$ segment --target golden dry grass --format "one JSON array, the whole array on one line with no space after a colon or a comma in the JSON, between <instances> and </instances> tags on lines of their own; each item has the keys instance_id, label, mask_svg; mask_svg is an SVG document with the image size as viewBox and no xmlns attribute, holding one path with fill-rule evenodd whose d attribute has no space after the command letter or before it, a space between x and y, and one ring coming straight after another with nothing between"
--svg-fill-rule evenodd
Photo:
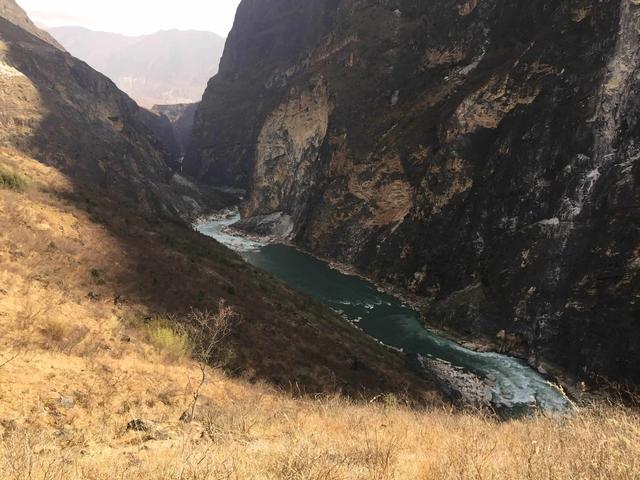
<instances>
[{"instance_id":1,"label":"golden dry grass","mask_svg":"<svg viewBox=\"0 0 640 480\"><path fill-rule=\"evenodd\" d=\"M209 369L193 423L183 423L179 419L189 408L201 377L198 365L188 360L174 361L162 350L149 345L146 330L133 330L108 309L84 310L63 299L53 303L68 316L67 323L52 310L38 318L63 324L33 330L18 348L3 342L0 356L0 479L54 480L141 478L154 480L213 479L619 479L640 478L640 417L635 413L612 407L585 408L568 417L543 417L502 422L476 414L437 409L413 410L390 403L355 403L339 397L295 399L269 386L229 378L219 370ZM75 317L82 315L89 333L72 342ZM143 419L151 425L147 432L128 431L127 424L135 419Z\"/></svg>"},{"instance_id":2,"label":"golden dry grass","mask_svg":"<svg viewBox=\"0 0 640 480\"><path fill-rule=\"evenodd\" d=\"M124 479L169 480L242 479L425 479L506 479L608 480L640 478L640 418L637 413L614 407L585 408L566 418L543 417L503 422L476 414L433 408L414 410L390 402L352 402L336 396L296 399L268 385L229 377L219 370L208 369L192 423L179 420L190 407L201 380L200 365L188 359L186 339L162 323L143 328L144 305L115 303L106 293L115 281L113 259L119 243L100 227L85 221L79 212L37 202L38 198L7 190L0 197L2 220L13 228L0 231L0 480L101 480ZM131 431L126 425L137 418L148 424L147 431ZM64 186L63 178L47 178L48 185ZM36 166L28 175L37 183L40 179ZM87 292L102 294L102 300L87 296ZM101 245L99 252L90 245Z\"/></svg>"},{"instance_id":3,"label":"golden dry grass","mask_svg":"<svg viewBox=\"0 0 640 480\"><path fill-rule=\"evenodd\" d=\"M153 350L145 354L127 354L117 359L103 353L90 358L62 356L56 353L32 352L28 358L21 357L6 365L0 375L3 382L2 405L14 408L1 410L2 438L0 444L0 479L94 479L139 478L163 480L232 478L241 479L640 479L640 420L635 413L613 408L586 408L567 418L542 417L502 423L479 415L437 410L413 411L409 409L378 404L356 404L337 398L295 400L264 385L255 385L227 378L216 370L209 374L195 421L188 424L177 421L187 407L199 373L195 365L162 364ZM126 423L139 417L153 423L150 432L127 432ZM61 398L73 398L74 406L64 408Z\"/></svg>"}]
</instances>

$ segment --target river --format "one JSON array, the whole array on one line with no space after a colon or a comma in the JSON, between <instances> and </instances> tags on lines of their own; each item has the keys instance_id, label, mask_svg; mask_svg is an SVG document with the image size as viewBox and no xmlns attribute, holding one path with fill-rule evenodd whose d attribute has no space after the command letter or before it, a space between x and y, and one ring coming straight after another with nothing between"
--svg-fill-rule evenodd
<instances>
[{"instance_id":1,"label":"river","mask_svg":"<svg viewBox=\"0 0 640 480\"><path fill-rule=\"evenodd\" d=\"M270 273L290 286L319 300L341 314L368 334L385 344L402 350L407 353L414 353L451 371L474 376L481 380L493 405L508 409L521 410L536 407L548 412L561 412L569 409L570 403L562 391L521 360L497 353L482 353L467 349L452 341L431 332L424 327L417 312L397 298L379 291L376 286L362 278L342 273L326 263L291 246L265 243L246 238L229 230L228 226L240 219L238 214L227 214L196 224L198 231L215 239L241 254L247 262Z\"/></svg>"}]
</instances>

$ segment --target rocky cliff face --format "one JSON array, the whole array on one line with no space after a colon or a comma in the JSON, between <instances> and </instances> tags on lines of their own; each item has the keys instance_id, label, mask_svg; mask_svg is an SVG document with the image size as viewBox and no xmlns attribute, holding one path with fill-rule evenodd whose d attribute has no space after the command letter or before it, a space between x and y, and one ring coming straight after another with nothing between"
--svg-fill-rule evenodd
<instances>
[{"instance_id":1,"label":"rocky cliff face","mask_svg":"<svg viewBox=\"0 0 640 480\"><path fill-rule=\"evenodd\" d=\"M180 153L169 120L140 108L108 79L61 49L46 41L47 35L29 22L13 22L17 19L29 19L12 0L1 0L0 5L0 134L0 146L11 147L28 153L43 162L57 167L78 181L117 195L129 201L139 209L174 217L180 213L175 209L186 211L188 206L181 197L173 194L169 185L172 174L166 165ZM4 12L13 12L4 18Z\"/></svg>"},{"instance_id":2,"label":"rocky cliff face","mask_svg":"<svg viewBox=\"0 0 640 480\"><path fill-rule=\"evenodd\" d=\"M586 380L600 376L640 383L640 314L637 301L640 293L639 177L640 173L640 3L636 0L564 0L558 1L440 0L426 3L413 0L320 0L312 2L243 0L224 53L220 74L211 81L198 113L186 169L205 181L249 189L251 195L245 210L248 216L281 212L294 218L296 242L312 251L356 266L370 275L431 299L427 320L465 334L513 339L538 364L555 365Z\"/></svg>"}]
</instances>

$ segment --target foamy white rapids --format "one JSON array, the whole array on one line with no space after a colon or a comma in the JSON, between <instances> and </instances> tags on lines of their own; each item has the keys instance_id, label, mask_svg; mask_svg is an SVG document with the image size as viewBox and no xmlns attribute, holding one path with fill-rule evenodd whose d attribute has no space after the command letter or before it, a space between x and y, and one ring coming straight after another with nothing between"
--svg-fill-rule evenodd
<instances>
[{"instance_id":1,"label":"foamy white rapids","mask_svg":"<svg viewBox=\"0 0 640 480\"><path fill-rule=\"evenodd\" d=\"M237 206L236 208L223 211L196 222L194 228L201 233L211 237L231 249L242 253L259 251L266 243L243 237L236 232L230 232L230 226L242 219Z\"/></svg>"}]
</instances>

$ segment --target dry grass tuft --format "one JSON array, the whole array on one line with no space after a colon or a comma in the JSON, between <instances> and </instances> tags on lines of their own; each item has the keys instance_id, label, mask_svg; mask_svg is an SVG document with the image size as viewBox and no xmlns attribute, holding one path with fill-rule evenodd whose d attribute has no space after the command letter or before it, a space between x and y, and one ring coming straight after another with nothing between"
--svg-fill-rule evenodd
<instances>
[{"instance_id":1,"label":"dry grass tuft","mask_svg":"<svg viewBox=\"0 0 640 480\"><path fill-rule=\"evenodd\" d=\"M20 174L13 172L11 172L3 168L0 168L0 188L10 189L19 192L25 191L28 185L28 181L27 178Z\"/></svg>"},{"instance_id":2,"label":"dry grass tuft","mask_svg":"<svg viewBox=\"0 0 640 480\"><path fill-rule=\"evenodd\" d=\"M185 328L173 318L168 317L156 316L149 323L146 327L146 331L149 342L169 361L174 362L183 361L190 357L193 349L191 341Z\"/></svg>"}]
</instances>

